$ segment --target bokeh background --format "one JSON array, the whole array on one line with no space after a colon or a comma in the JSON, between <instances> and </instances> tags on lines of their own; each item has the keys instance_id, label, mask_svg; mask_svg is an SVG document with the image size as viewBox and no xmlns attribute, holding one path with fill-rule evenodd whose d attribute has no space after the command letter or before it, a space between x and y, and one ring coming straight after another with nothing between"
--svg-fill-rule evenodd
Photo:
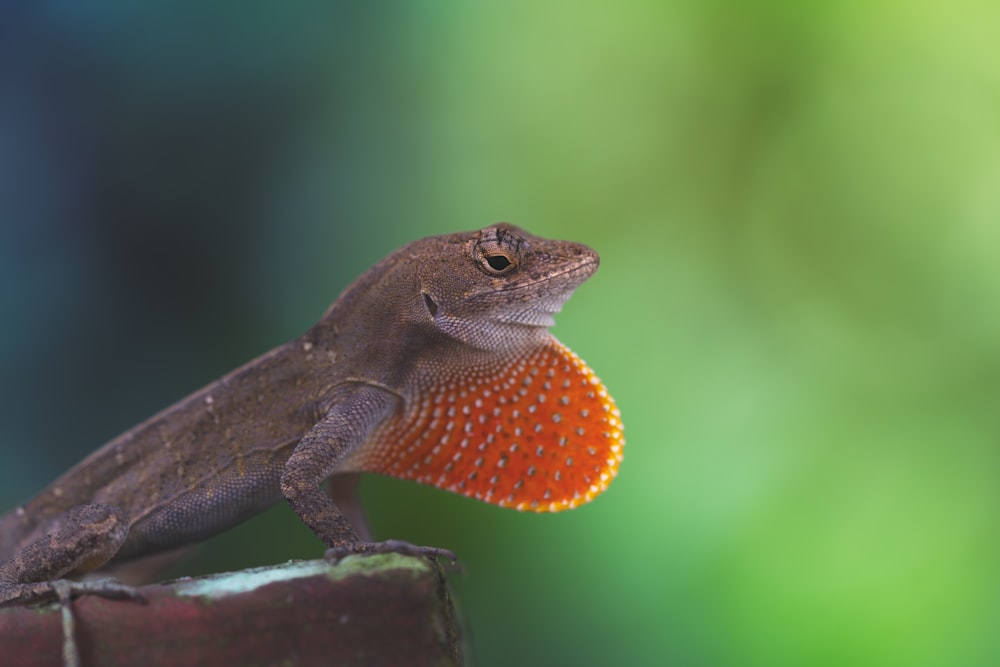
<instances>
[{"instance_id":1,"label":"bokeh background","mask_svg":"<svg viewBox=\"0 0 1000 667\"><path fill-rule=\"evenodd\" d=\"M454 548L466 569L453 579L465 617L471 656L477 665L993 665L1000 662L1000 263L1000 6L975 0L802 3L771 1L530 2L476 3L440 1L272 3L151 1L3 3L0 13L0 507L12 507L100 443L240 363L304 331L351 279L389 251L417 237L510 220L539 234L584 241L602 252L602 268L566 307L554 331L596 369L617 399L627 429L626 459L611 490L588 506L560 515L525 515L403 482L370 478L364 488L377 534ZM320 547L287 508L280 507L207 545L184 573L229 569L320 554Z\"/></svg>"}]
</instances>

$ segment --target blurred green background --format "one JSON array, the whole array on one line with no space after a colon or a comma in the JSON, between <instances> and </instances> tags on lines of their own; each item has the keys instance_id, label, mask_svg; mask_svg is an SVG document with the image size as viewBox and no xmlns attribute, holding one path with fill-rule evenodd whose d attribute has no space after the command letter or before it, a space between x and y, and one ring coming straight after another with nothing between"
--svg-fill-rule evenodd
<instances>
[{"instance_id":1,"label":"blurred green background","mask_svg":"<svg viewBox=\"0 0 1000 667\"><path fill-rule=\"evenodd\" d=\"M467 623L470 652L477 665L993 665L1000 662L1000 478L1000 5L984 2L475 2L273 3L154 1L9 3L0 8L0 507L12 507L99 444L213 378L309 327L350 280L391 250L417 237L509 220L542 235L585 241L602 253L602 269L568 304L554 331L604 379L622 410L627 442L621 474L605 495L583 508L559 515L524 515L400 481L369 478L364 488L377 534L454 548L466 569L454 582ZM212 571L318 555L321 547L283 506L209 544L184 572Z\"/></svg>"}]
</instances>

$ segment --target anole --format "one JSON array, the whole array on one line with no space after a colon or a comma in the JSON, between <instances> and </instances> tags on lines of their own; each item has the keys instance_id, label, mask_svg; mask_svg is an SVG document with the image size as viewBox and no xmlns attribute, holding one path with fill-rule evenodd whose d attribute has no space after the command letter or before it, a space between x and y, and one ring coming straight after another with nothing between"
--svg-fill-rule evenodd
<instances>
[{"instance_id":1,"label":"anole","mask_svg":"<svg viewBox=\"0 0 1000 667\"><path fill-rule=\"evenodd\" d=\"M370 542L351 498L358 473L379 473L432 485L503 506L536 511L559 511L590 500L605 489L618 470L624 442L618 409L592 370L547 331L564 302L598 268L598 254L584 245L535 237L514 226L502 223L478 231L424 238L398 249L354 281L309 331L228 374L105 444L26 503L0 518L0 604L50 599L91 590L67 577L197 543L285 499L304 523L337 554L400 550L439 556L450 552L398 542Z\"/></svg>"}]
</instances>

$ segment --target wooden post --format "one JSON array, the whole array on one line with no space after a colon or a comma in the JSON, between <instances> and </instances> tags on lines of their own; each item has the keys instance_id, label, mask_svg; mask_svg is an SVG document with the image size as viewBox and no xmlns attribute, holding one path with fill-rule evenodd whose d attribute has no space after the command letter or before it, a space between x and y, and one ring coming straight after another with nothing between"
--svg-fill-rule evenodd
<instances>
[{"instance_id":1,"label":"wooden post","mask_svg":"<svg viewBox=\"0 0 1000 667\"><path fill-rule=\"evenodd\" d=\"M450 666L462 664L461 636L442 566L431 559L391 554L347 557L335 565L322 560L302 561L192 579L184 579L138 588L146 603L89 596L74 599L71 604L75 629L73 641L83 667L114 665L251 667L269 665L365 665ZM63 623L58 602L37 606L0 609L0 656L5 667L63 666Z\"/></svg>"}]
</instances>

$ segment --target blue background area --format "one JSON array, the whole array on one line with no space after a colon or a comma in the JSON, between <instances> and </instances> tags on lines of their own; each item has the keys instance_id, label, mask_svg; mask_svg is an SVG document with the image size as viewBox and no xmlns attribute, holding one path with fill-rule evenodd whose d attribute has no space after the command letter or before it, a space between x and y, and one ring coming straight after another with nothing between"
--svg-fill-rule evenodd
<instances>
[{"instance_id":1,"label":"blue background area","mask_svg":"<svg viewBox=\"0 0 1000 667\"><path fill-rule=\"evenodd\" d=\"M349 281L391 250L419 236L475 228L504 218L542 235L585 241L602 253L602 269L569 303L554 332L596 369L622 408L627 442L621 475L596 502L568 513L538 516L507 511L413 484L372 478L363 486L377 534L455 548L466 566L455 582L479 665L676 664L721 665L988 665L1000 660L1000 541L996 527L1000 449L1000 65L1000 9L989 3L626 2L622 3L246 3L195 1L5 3L0 14L0 507L14 506L102 442L226 371L307 329ZM210 543L183 572L212 571L318 555L321 547L283 506Z\"/></svg>"}]
</instances>

